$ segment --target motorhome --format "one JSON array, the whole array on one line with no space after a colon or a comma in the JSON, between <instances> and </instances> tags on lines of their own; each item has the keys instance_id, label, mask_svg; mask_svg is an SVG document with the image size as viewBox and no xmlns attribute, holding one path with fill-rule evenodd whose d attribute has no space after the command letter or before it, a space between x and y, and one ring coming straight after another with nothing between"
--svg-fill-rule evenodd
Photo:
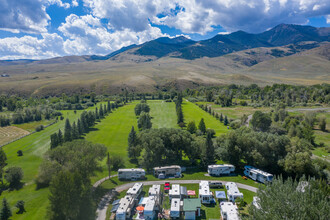
<instances>
[{"instance_id":1,"label":"motorhome","mask_svg":"<svg viewBox=\"0 0 330 220\"><path fill-rule=\"evenodd\" d=\"M170 216L172 219L179 218L180 218L181 204L180 199L178 198L173 198L171 201Z\"/></svg>"},{"instance_id":2,"label":"motorhome","mask_svg":"<svg viewBox=\"0 0 330 220\"><path fill-rule=\"evenodd\" d=\"M149 219L147 220L155 219L156 215L157 205L157 197L155 196L149 196L146 204L144 208L144 219Z\"/></svg>"},{"instance_id":3,"label":"motorhome","mask_svg":"<svg viewBox=\"0 0 330 220\"><path fill-rule=\"evenodd\" d=\"M208 168L208 174L212 176L215 176L228 175L234 172L235 170L235 166L230 164L224 164L222 165L209 165Z\"/></svg>"},{"instance_id":4,"label":"motorhome","mask_svg":"<svg viewBox=\"0 0 330 220\"><path fill-rule=\"evenodd\" d=\"M150 196L154 196L159 197L160 195L160 187L162 186L158 185L151 185L153 186L149 188L148 195Z\"/></svg>"},{"instance_id":5,"label":"motorhome","mask_svg":"<svg viewBox=\"0 0 330 220\"><path fill-rule=\"evenodd\" d=\"M226 182L227 196L229 201L234 202L235 202L236 198L243 198L243 193L240 192L236 184L237 183L232 182L228 182L227 184Z\"/></svg>"},{"instance_id":6,"label":"motorhome","mask_svg":"<svg viewBox=\"0 0 330 220\"><path fill-rule=\"evenodd\" d=\"M143 169L137 168L134 168L130 169L119 169L118 172L118 176L119 180L131 180L133 181L138 180L145 179L145 170Z\"/></svg>"},{"instance_id":7,"label":"motorhome","mask_svg":"<svg viewBox=\"0 0 330 220\"><path fill-rule=\"evenodd\" d=\"M169 177L170 176L177 177L181 177L181 167L176 165L171 165L173 166L156 167L153 168L154 172L154 176L158 178L161 173L161 176Z\"/></svg>"},{"instance_id":8,"label":"motorhome","mask_svg":"<svg viewBox=\"0 0 330 220\"><path fill-rule=\"evenodd\" d=\"M199 197L201 201L201 203L206 204L210 204L213 200L213 196L211 191L210 193L209 182L207 181L201 181L199 184Z\"/></svg>"},{"instance_id":9,"label":"motorhome","mask_svg":"<svg viewBox=\"0 0 330 220\"><path fill-rule=\"evenodd\" d=\"M240 220L237 206L231 202L221 202L220 205L220 212L223 220Z\"/></svg>"},{"instance_id":10,"label":"motorhome","mask_svg":"<svg viewBox=\"0 0 330 220\"><path fill-rule=\"evenodd\" d=\"M123 220L127 219L131 217L132 211L135 205L135 200L132 196L128 195L125 196L125 197L120 200L118 210L117 208L116 215L116 219L119 220Z\"/></svg>"},{"instance_id":11,"label":"motorhome","mask_svg":"<svg viewBox=\"0 0 330 220\"><path fill-rule=\"evenodd\" d=\"M273 175L251 166L245 166L244 169L244 175L247 177L251 178L253 180L261 182L261 183L272 182L273 179Z\"/></svg>"},{"instance_id":12,"label":"motorhome","mask_svg":"<svg viewBox=\"0 0 330 220\"><path fill-rule=\"evenodd\" d=\"M177 184L173 184L172 187L173 188L169 190L169 199L171 200L175 198L181 199L180 185Z\"/></svg>"},{"instance_id":13,"label":"motorhome","mask_svg":"<svg viewBox=\"0 0 330 220\"><path fill-rule=\"evenodd\" d=\"M136 183L132 186L134 187L129 188L126 194L126 195L130 195L131 196L135 199L137 199L141 193L143 189L143 184L141 183Z\"/></svg>"}]
</instances>

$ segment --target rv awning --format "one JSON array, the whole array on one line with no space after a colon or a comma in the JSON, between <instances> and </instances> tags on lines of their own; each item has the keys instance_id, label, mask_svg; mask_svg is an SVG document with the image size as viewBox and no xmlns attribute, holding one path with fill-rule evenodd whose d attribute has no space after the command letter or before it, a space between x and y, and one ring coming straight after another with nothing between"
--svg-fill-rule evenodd
<instances>
[{"instance_id":1,"label":"rv awning","mask_svg":"<svg viewBox=\"0 0 330 220\"><path fill-rule=\"evenodd\" d=\"M193 190L188 190L187 193L189 196L195 196L196 194L197 193Z\"/></svg>"},{"instance_id":2,"label":"rv awning","mask_svg":"<svg viewBox=\"0 0 330 220\"><path fill-rule=\"evenodd\" d=\"M146 205L148 201L149 197L142 197L139 202L138 204L141 205Z\"/></svg>"},{"instance_id":3,"label":"rv awning","mask_svg":"<svg viewBox=\"0 0 330 220\"><path fill-rule=\"evenodd\" d=\"M119 209L120 204L117 204L113 206L111 210L112 213L117 211L118 207Z\"/></svg>"},{"instance_id":4,"label":"rv awning","mask_svg":"<svg viewBox=\"0 0 330 220\"><path fill-rule=\"evenodd\" d=\"M187 188L182 186L180 186L180 191L181 195L186 195L184 196L188 195L187 192Z\"/></svg>"},{"instance_id":5,"label":"rv awning","mask_svg":"<svg viewBox=\"0 0 330 220\"><path fill-rule=\"evenodd\" d=\"M215 190L216 198L221 199L226 199L226 195L225 191L216 191Z\"/></svg>"},{"instance_id":6,"label":"rv awning","mask_svg":"<svg viewBox=\"0 0 330 220\"><path fill-rule=\"evenodd\" d=\"M120 200L120 199L113 201L112 205L114 206L115 205L119 204Z\"/></svg>"}]
</instances>

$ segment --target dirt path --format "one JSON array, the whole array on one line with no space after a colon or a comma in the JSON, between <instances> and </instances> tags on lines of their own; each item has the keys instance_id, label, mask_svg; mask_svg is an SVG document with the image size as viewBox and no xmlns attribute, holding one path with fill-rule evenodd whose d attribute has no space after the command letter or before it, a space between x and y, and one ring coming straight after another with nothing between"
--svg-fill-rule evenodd
<instances>
[{"instance_id":1,"label":"dirt path","mask_svg":"<svg viewBox=\"0 0 330 220\"><path fill-rule=\"evenodd\" d=\"M128 189L133 186L136 182L131 182L119 186L114 189L109 191L105 196L103 196L98 206L96 213L96 220L105 220L106 218L106 212L112 198L112 192L115 191L120 192ZM172 184L196 184L201 183L199 182L204 180L163 180L161 181L149 181L143 182L144 185L165 184L165 182L169 182ZM245 189L253 192L257 192L257 188L247 185L239 183L236 183L239 189L240 188ZM225 185L226 181L219 181L215 180L214 182L220 182ZM205 180L208 181L210 180Z\"/></svg>"}]
</instances>

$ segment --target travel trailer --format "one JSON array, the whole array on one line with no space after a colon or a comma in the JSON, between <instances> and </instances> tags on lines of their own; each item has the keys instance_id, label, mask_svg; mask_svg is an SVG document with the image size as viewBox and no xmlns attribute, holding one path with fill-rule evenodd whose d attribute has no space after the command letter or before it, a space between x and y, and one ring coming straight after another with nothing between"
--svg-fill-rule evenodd
<instances>
[{"instance_id":1,"label":"travel trailer","mask_svg":"<svg viewBox=\"0 0 330 220\"><path fill-rule=\"evenodd\" d=\"M145 170L143 169L137 168L134 168L130 169L119 169L118 172L118 176L119 180L131 180L133 181L138 180L145 179Z\"/></svg>"},{"instance_id":2,"label":"travel trailer","mask_svg":"<svg viewBox=\"0 0 330 220\"><path fill-rule=\"evenodd\" d=\"M169 198L171 201L174 197L175 198L181 199L180 187L181 186L177 184L173 184L172 187L173 188L169 190Z\"/></svg>"},{"instance_id":3,"label":"travel trailer","mask_svg":"<svg viewBox=\"0 0 330 220\"><path fill-rule=\"evenodd\" d=\"M220 212L223 220L240 220L237 206L231 202L221 202L220 205Z\"/></svg>"},{"instance_id":4,"label":"travel trailer","mask_svg":"<svg viewBox=\"0 0 330 220\"><path fill-rule=\"evenodd\" d=\"M118 210L117 208L116 215L116 219L119 220L125 220L131 217L132 211L135 205L135 200L132 196L128 195L125 196L125 197L120 200Z\"/></svg>"},{"instance_id":5,"label":"travel trailer","mask_svg":"<svg viewBox=\"0 0 330 220\"><path fill-rule=\"evenodd\" d=\"M247 177L251 178L251 179L262 183L271 182L272 182L273 179L273 175L251 166L245 166L244 175Z\"/></svg>"},{"instance_id":6,"label":"travel trailer","mask_svg":"<svg viewBox=\"0 0 330 220\"><path fill-rule=\"evenodd\" d=\"M176 177L181 177L181 167L176 165L171 165L173 166L156 167L153 168L154 172L154 176L158 178L159 176L159 175L167 177L171 176Z\"/></svg>"},{"instance_id":7,"label":"travel trailer","mask_svg":"<svg viewBox=\"0 0 330 220\"><path fill-rule=\"evenodd\" d=\"M179 198L173 198L171 201L170 216L172 219L179 218L180 218L180 213L181 209L180 200Z\"/></svg>"},{"instance_id":8,"label":"travel trailer","mask_svg":"<svg viewBox=\"0 0 330 220\"><path fill-rule=\"evenodd\" d=\"M226 183L227 194L228 200L232 201L230 202L235 202L236 198L243 198L243 193L240 192L236 184L237 183L231 182L227 182L229 183Z\"/></svg>"},{"instance_id":9,"label":"travel trailer","mask_svg":"<svg viewBox=\"0 0 330 220\"><path fill-rule=\"evenodd\" d=\"M222 165L209 165L208 168L208 174L212 176L215 176L228 175L234 172L235 170L235 166L230 164L224 164Z\"/></svg>"},{"instance_id":10,"label":"travel trailer","mask_svg":"<svg viewBox=\"0 0 330 220\"><path fill-rule=\"evenodd\" d=\"M126 195L130 195L131 196L135 199L137 199L141 193L143 189L143 184L141 183L135 183L133 187L129 188L126 194Z\"/></svg>"},{"instance_id":11,"label":"travel trailer","mask_svg":"<svg viewBox=\"0 0 330 220\"><path fill-rule=\"evenodd\" d=\"M156 218L157 202L157 197L155 196L149 196L146 204L144 208L144 219L148 219L149 220L154 219Z\"/></svg>"},{"instance_id":12,"label":"travel trailer","mask_svg":"<svg viewBox=\"0 0 330 220\"><path fill-rule=\"evenodd\" d=\"M211 191L210 193L209 182L207 181L201 181L199 184L199 197L201 201L201 203L205 204L209 204L212 203L213 199L213 196Z\"/></svg>"}]
</instances>

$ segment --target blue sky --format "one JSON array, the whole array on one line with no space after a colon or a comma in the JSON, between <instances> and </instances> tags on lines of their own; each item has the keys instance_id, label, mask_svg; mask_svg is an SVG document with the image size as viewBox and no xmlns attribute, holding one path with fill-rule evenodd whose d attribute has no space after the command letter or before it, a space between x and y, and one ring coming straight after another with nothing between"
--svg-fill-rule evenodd
<instances>
[{"instance_id":1,"label":"blue sky","mask_svg":"<svg viewBox=\"0 0 330 220\"><path fill-rule=\"evenodd\" d=\"M194 40L208 39L219 33L229 33L234 31L241 30L252 33L258 33L269 29L281 23L309 25L317 27L330 27L330 2L325 0L197 0L0 0L0 59L44 59L58 56L94 54L107 54L130 44L140 44L153 39L164 36L173 37L180 35L184 35Z\"/></svg>"}]
</instances>

